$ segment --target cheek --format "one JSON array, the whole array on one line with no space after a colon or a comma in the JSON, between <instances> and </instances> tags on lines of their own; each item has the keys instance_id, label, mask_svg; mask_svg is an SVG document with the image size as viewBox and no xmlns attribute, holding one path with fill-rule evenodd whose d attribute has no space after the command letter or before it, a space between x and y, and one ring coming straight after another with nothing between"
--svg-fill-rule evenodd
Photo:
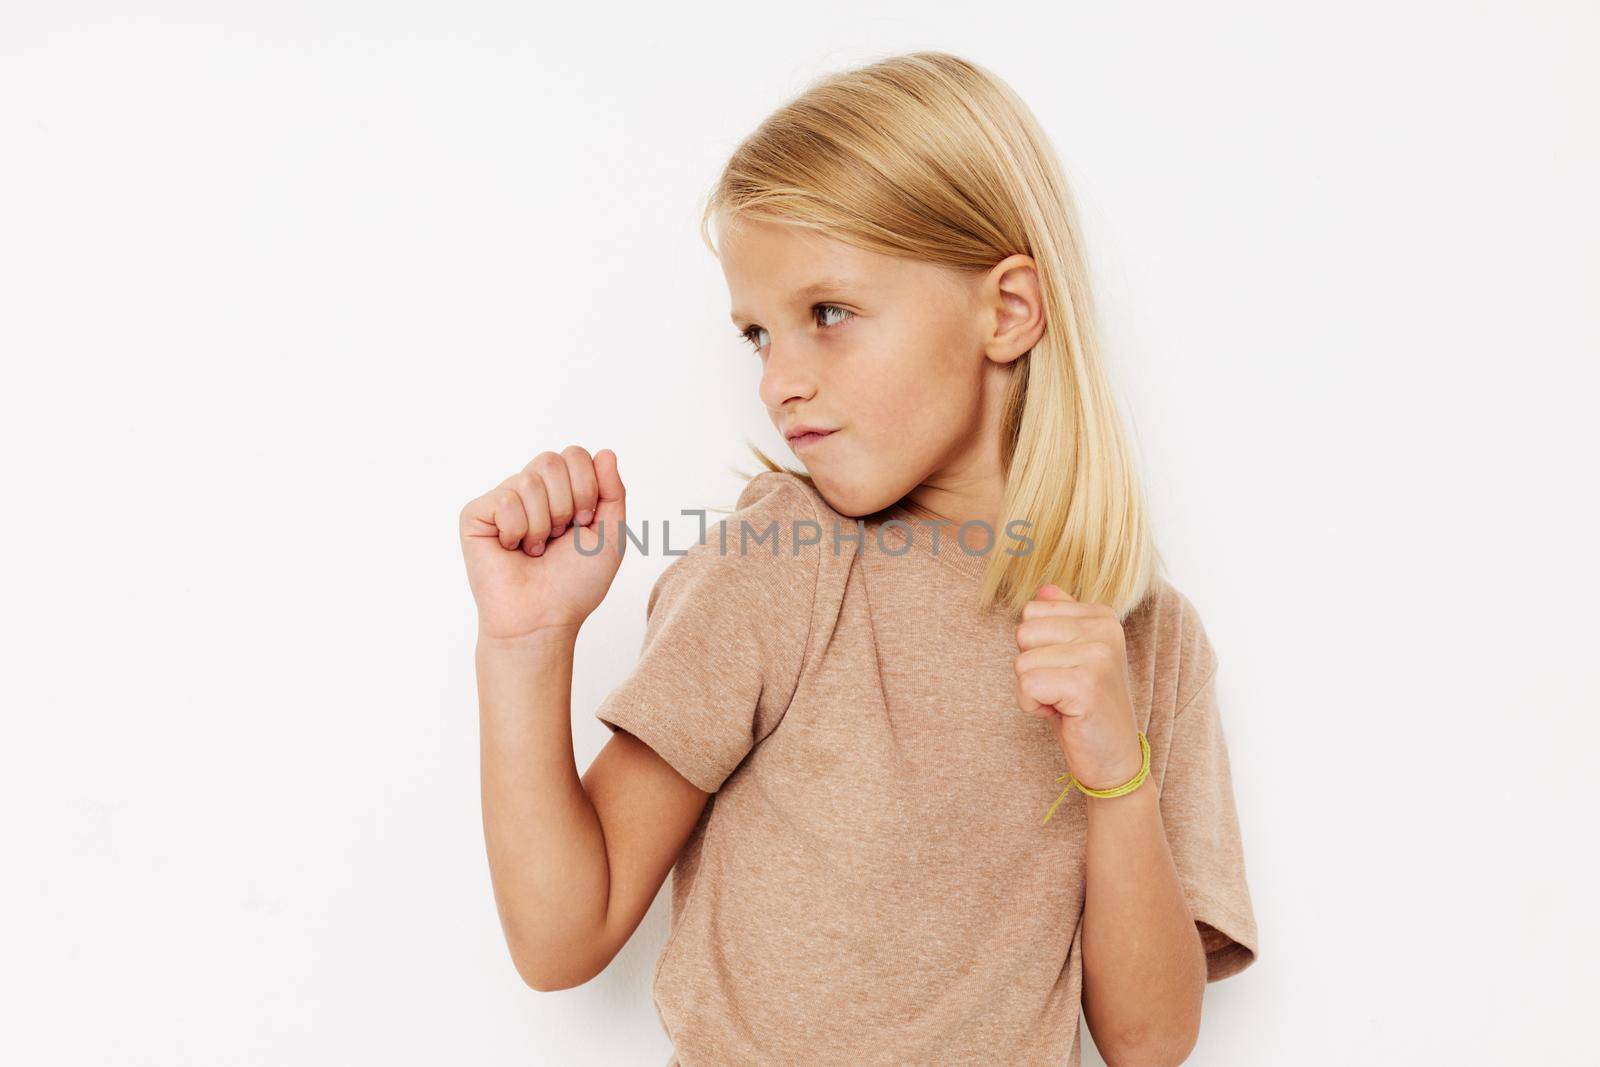
<instances>
[{"instance_id":1,"label":"cheek","mask_svg":"<svg viewBox=\"0 0 1600 1067\"><path fill-rule=\"evenodd\" d=\"M849 411L859 427L878 440L889 437L921 447L939 447L969 430L981 384L954 350L960 346L947 335L932 331L919 336L906 330L903 341L851 360L847 374L838 384L841 394L849 397Z\"/></svg>"}]
</instances>

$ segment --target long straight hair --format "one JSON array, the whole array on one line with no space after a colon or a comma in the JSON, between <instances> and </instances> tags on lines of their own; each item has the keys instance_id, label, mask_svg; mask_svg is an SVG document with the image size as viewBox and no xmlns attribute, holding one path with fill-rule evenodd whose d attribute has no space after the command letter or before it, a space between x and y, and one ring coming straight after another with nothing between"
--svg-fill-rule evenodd
<instances>
[{"instance_id":1,"label":"long straight hair","mask_svg":"<svg viewBox=\"0 0 1600 1067\"><path fill-rule=\"evenodd\" d=\"M1163 564L1153 542L1145 501L1100 352L1083 239L1074 202L1051 144L1027 106L1005 82L973 62L939 51L916 51L819 78L765 119L735 150L706 201L699 232L714 256L710 225L719 214L799 226L870 251L971 271L986 271L1011 254L1029 254L1037 266L1047 322L1040 340L1016 365L999 432L1005 482L997 530L1023 519L1034 549L1021 555L990 551L978 603L985 610L999 603L1017 614L1043 584L1054 582L1078 599L1109 605L1123 618L1149 593ZM812 481L806 472L782 467L750 442L762 465Z\"/></svg>"}]
</instances>

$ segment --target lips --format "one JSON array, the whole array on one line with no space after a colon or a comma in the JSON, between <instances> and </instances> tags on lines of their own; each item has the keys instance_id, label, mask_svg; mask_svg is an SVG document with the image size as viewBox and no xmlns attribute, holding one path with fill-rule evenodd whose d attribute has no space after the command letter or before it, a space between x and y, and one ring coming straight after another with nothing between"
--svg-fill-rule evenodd
<instances>
[{"instance_id":1,"label":"lips","mask_svg":"<svg viewBox=\"0 0 1600 1067\"><path fill-rule=\"evenodd\" d=\"M829 437L836 431L806 426L798 426L791 429L786 435L791 447L797 450L813 445Z\"/></svg>"}]
</instances>

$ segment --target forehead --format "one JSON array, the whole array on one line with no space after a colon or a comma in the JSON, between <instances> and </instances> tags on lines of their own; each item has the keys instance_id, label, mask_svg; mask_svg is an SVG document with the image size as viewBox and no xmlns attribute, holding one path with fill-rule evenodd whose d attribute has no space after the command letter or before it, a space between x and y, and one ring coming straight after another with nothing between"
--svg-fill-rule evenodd
<instances>
[{"instance_id":1,"label":"forehead","mask_svg":"<svg viewBox=\"0 0 1600 1067\"><path fill-rule=\"evenodd\" d=\"M905 281L907 261L860 248L803 227L763 221L741 220L722 229L718 246L720 262L729 290L735 320L773 312L829 294L868 293L883 292Z\"/></svg>"},{"instance_id":2,"label":"forehead","mask_svg":"<svg viewBox=\"0 0 1600 1067\"><path fill-rule=\"evenodd\" d=\"M793 288L825 276L866 281L892 267L896 260L857 247L807 228L763 221L740 221L725 230L718 245L724 274L742 284L767 288Z\"/></svg>"}]
</instances>

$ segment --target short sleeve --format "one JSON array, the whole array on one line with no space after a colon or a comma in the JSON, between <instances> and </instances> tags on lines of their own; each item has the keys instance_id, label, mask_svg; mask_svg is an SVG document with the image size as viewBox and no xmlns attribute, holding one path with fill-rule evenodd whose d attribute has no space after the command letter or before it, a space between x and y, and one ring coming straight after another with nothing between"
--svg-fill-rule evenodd
<instances>
[{"instance_id":1,"label":"short sleeve","mask_svg":"<svg viewBox=\"0 0 1600 1067\"><path fill-rule=\"evenodd\" d=\"M1216 692L1216 657L1196 617L1189 624L1197 682L1179 691L1187 694L1173 715L1159 804L1177 875L1206 949L1208 983L1236 974L1254 962L1257 952L1257 927L1247 882L1240 826L1233 792L1230 762Z\"/></svg>"},{"instance_id":2,"label":"short sleeve","mask_svg":"<svg viewBox=\"0 0 1600 1067\"><path fill-rule=\"evenodd\" d=\"M691 783L707 792L717 792L753 748L778 725L797 688L809 640L821 550L807 524L816 524L816 512L804 490L787 472L763 472L746 485L732 514L708 526L705 537L671 562L653 585L646 606L646 626L640 657L630 674L602 702L594 714L612 730L622 728L641 739Z\"/></svg>"}]
</instances>

